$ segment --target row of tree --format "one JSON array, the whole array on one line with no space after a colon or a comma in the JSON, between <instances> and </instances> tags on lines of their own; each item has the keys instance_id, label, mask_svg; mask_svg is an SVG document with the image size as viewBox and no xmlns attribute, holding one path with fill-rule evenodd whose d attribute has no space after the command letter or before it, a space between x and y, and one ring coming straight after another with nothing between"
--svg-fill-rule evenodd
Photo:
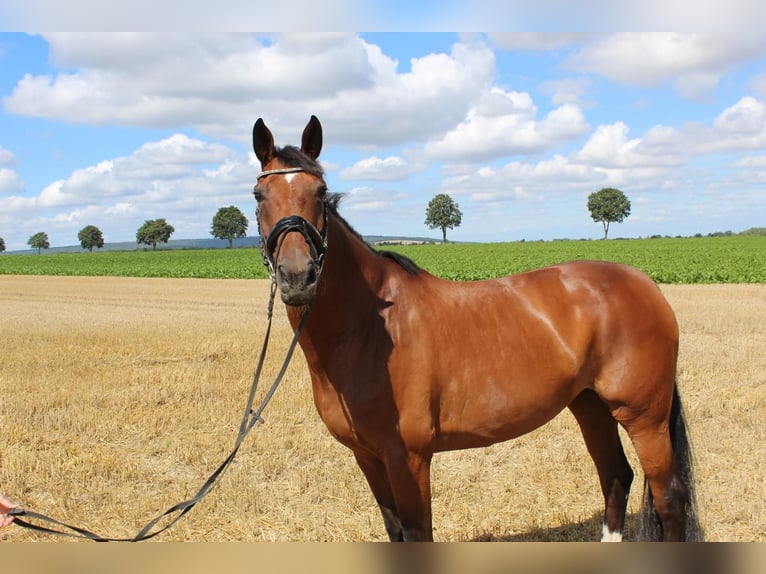
<instances>
[{"instance_id":1,"label":"row of tree","mask_svg":"<svg viewBox=\"0 0 766 574\"><path fill-rule=\"evenodd\" d=\"M596 192L591 193L588 197L587 206L593 220L602 223L604 231L604 240L608 235L610 223L621 222L630 215L631 204L623 192L614 188L604 188ZM426 209L426 215L425 224L431 229L441 229L443 240L446 244L446 229L453 229L461 224L462 214L457 203L448 194L437 194L429 203Z\"/></svg>"},{"instance_id":2,"label":"row of tree","mask_svg":"<svg viewBox=\"0 0 766 574\"><path fill-rule=\"evenodd\" d=\"M588 195L587 207L594 221L603 223L604 239L607 239L610 223L621 222L630 215L631 204L623 192L614 188L605 188ZM462 223L462 214L457 203L448 194L437 194L427 205L425 224L431 229L441 229L443 241L447 242L446 233L447 229L453 229ZM230 249L235 239L246 237L248 221L240 209L235 206L221 207L212 220L210 233L213 237L228 240ZM158 243L167 243L176 229L163 218L146 221L136 232L136 243L150 245L155 250ZM104 245L103 232L95 225L88 225L79 231L78 238L83 249L91 251ZM51 247L46 232L39 232L28 239L27 244L39 251ZM0 252L5 251L5 241L0 237Z\"/></svg>"},{"instance_id":3,"label":"row of tree","mask_svg":"<svg viewBox=\"0 0 766 574\"><path fill-rule=\"evenodd\" d=\"M248 219L237 206L221 207L212 220L210 233L215 238L227 240L231 249L234 239L245 238L248 226ZM176 229L163 218L151 220L146 220L136 232L136 243L146 245L151 245L154 251L158 243L167 243ZM78 240L82 248L92 252L94 248L102 248L104 244L103 232L96 226L88 225L78 232ZM38 250L38 254L44 249L51 248L47 233L42 231L36 233L29 238L27 244L32 248ZM0 252L4 252L6 249L4 240L0 237Z\"/></svg>"}]
</instances>

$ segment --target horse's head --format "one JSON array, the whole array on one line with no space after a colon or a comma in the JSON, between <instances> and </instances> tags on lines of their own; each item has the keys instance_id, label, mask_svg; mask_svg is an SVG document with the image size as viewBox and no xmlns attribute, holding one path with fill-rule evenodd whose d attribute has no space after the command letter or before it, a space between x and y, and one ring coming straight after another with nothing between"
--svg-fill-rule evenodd
<instances>
[{"instance_id":1,"label":"horse's head","mask_svg":"<svg viewBox=\"0 0 766 574\"><path fill-rule=\"evenodd\" d=\"M327 191L322 169L316 160L322 148L322 128L317 118L312 116L303 133L300 150L291 146L276 148L272 134L262 119L258 119L253 128L253 147L262 167L254 191L258 205L257 214L263 254L278 285L283 303L297 307L311 303L314 298L323 262L326 245L327 223L324 201Z\"/></svg>"}]
</instances>

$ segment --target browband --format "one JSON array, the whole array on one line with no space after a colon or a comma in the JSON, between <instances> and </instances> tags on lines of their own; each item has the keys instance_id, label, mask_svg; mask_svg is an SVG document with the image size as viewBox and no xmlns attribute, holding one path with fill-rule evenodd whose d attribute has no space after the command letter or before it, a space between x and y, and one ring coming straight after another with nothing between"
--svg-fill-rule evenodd
<instances>
[{"instance_id":1,"label":"browband","mask_svg":"<svg viewBox=\"0 0 766 574\"><path fill-rule=\"evenodd\" d=\"M293 167L289 168L282 168L263 171L258 174L257 180L268 175L279 174L297 173L298 172L304 171L304 169L299 167Z\"/></svg>"}]
</instances>

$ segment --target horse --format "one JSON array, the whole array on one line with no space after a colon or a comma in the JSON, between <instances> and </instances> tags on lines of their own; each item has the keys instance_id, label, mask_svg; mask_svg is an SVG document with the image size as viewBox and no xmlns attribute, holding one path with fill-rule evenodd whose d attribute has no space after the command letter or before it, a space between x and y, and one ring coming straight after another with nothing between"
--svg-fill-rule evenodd
<instances>
[{"instance_id":1,"label":"horse","mask_svg":"<svg viewBox=\"0 0 766 574\"><path fill-rule=\"evenodd\" d=\"M298 340L309 370L315 407L332 436L351 450L379 507L390 541L433 541L430 466L434 453L485 446L518 437L547 423L566 407L574 414L597 472L605 504L602 541L621 541L633 473L618 435L618 423L628 432L644 473L644 497L639 536L670 541L702 539L695 509L690 445L676 379L679 332L674 312L655 283L646 274L625 265L593 261L573 261L500 278L458 283L435 277L402 255L373 249L338 213L339 194L329 193L318 158L322 147L322 126L313 114L302 133L301 146L276 147L273 135L260 117L253 126L253 149L261 165L254 191L262 250L293 330L305 319Z\"/></svg>"}]
</instances>

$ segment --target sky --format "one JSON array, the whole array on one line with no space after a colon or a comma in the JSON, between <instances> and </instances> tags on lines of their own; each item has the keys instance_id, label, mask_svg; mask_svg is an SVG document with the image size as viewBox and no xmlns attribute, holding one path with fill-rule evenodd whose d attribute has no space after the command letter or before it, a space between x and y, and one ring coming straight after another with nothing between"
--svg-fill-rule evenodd
<instances>
[{"instance_id":1,"label":"sky","mask_svg":"<svg viewBox=\"0 0 766 574\"><path fill-rule=\"evenodd\" d=\"M589 218L587 195L604 187L617 187L632 201L631 216L610 228L610 237L701 234L766 226L766 34L748 28L737 32L460 32L315 32L300 30L270 33L180 31L0 33L0 233L8 251L26 249L29 237L44 230L53 246L77 245L77 232L88 224L100 227L107 242L134 241L137 228L147 219L164 218L175 228L174 239L210 237L211 220L220 206L237 205L250 219L249 235L257 234L252 189L260 167L252 151L252 123L263 117L278 145L299 144L301 131L313 113L322 123L325 143L320 157L330 191L344 193L341 213L362 235L441 237L424 224L426 204L439 192L452 196L463 214L462 225L448 232L448 240L479 242L602 237L603 227Z\"/></svg>"}]
</instances>

